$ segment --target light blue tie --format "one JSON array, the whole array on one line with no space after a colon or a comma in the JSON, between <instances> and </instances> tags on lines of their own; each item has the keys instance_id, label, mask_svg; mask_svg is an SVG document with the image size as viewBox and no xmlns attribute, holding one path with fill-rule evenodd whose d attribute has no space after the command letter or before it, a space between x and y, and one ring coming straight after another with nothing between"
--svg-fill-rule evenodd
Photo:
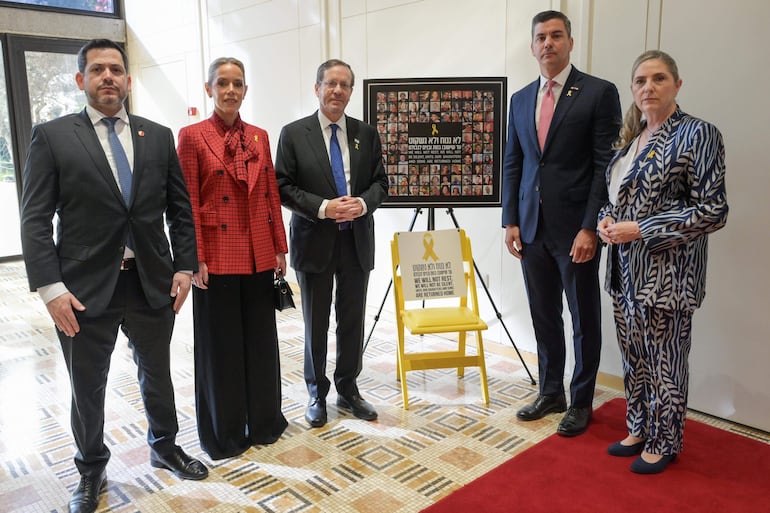
<instances>
[{"instance_id":1,"label":"light blue tie","mask_svg":"<svg viewBox=\"0 0 770 513\"><path fill-rule=\"evenodd\" d=\"M106 117L102 118L108 129L108 140L115 162L122 195L127 207L129 206L131 197L132 181L132 171L127 156L115 130L115 125L119 118L115 117ZM129 231L127 243L128 249L133 249L133 240Z\"/></svg>"},{"instance_id":2,"label":"light blue tie","mask_svg":"<svg viewBox=\"0 0 770 513\"><path fill-rule=\"evenodd\" d=\"M108 140L115 162L122 195L127 207L130 203L132 182L132 171L127 156L115 130L115 125L119 118L115 117L106 117L102 119L108 128Z\"/></svg>"},{"instance_id":3,"label":"light blue tie","mask_svg":"<svg viewBox=\"0 0 770 513\"><path fill-rule=\"evenodd\" d=\"M330 157L333 174L338 195L343 196L347 195L347 188L342 153L336 133L338 128L339 128L337 124L331 124L332 133L330 143Z\"/></svg>"}]
</instances>

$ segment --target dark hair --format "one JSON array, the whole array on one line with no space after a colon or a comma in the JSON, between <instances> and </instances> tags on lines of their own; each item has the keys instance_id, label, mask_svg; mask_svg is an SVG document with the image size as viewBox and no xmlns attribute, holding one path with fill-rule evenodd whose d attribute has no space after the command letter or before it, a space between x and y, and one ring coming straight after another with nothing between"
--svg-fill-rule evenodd
<instances>
[{"instance_id":1,"label":"dark hair","mask_svg":"<svg viewBox=\"0 0 770 513\"><path fill-rule=\"evenodd\" d=\"M536 24L542 23L554 19L558 19L562 20L566 28L568 38L571 37L571 23L569 19L566 15L561 12L552 10L548 10L539 13L533 17L532 22L531 35L534 40L534 32Z\"/></svg>"},{"instance_id":2,"label":"dark hair","mask_svg":"<svg viewBox=\"0 0 770 513\"><path fill-rule=\"evenodd\" d=\"M226 64L232 64L238 67L242 71L245 81L245 69L243 63L239 60L235 58L231 57L221 57L214 60L210 65L208 71L208 76L207 83L210 87L212 85L217 72L218 68Z\"/></svg>"},{"instance_id":3,"label":"dark hair","mask_svg":"<svg viewBox=\"0 0 770 513\"><path fill-rule=\"evenodd\" d=\"M641 111L637 106L635 102L632 102L624 117L619 139L613 147L617 149L623 148L642 132L647 123L643 124ZM636 70L643 62L650 60L660 60L671 74L675 82L679 82L680 78L677 65L674 59L668 54L660 50L650 50L641 54L633 63L631 73L631 80L633 81Z\"/></svg>"},{"instance_id":4,"label":"dark hair","mask_svg":"<svg viewBox=\"0 0 770 513\"><path fill-rule=\"evenodd\" d=\"M355 76L350 65L343 61L338 59L331 59L326 61L319 66L317 71L316 84L320 85L323 81L324 75L326 70L333 67L338 66L343 66L347 67L351 74L351 82L350 86L353 87L355 82Z\"/></svg>"},{"instance_id":5,"label":"dark hair","mask_svg":"<svg viewBox=\"0 0 770 513\"><path fill-rule=\"evenodd\" d=\"M123 48L113 41L108 39L94 39L85 44L79 51L77 56L78 70L80 73L84 73L86 68L88 51L95 49L116 49L121 55L126 72L128 71L128 61L127 56Z\"/></svg>"}]
</instances>

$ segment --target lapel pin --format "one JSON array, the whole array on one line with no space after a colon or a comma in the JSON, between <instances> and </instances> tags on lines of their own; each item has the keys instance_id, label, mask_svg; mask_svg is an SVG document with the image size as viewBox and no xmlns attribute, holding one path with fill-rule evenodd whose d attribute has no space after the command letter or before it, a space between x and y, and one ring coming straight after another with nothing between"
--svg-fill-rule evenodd
<instances>
[{"instance_id":1,"label":"lapel pin","mask_svg":"<svg viewBox=\"0 0 770 513\"><path fill-rule=\"evenodd\" d=\"M257 142L258 142L258 135L254 135L254 141Z\"/></svg>"},{"instance_id":2,"label":"lapel pin","mask_svg":"<svg viewBox=\"0 0 770 513\"><path fill-rule=\"evenodd\" d=\"M355 150L359 150L359 141L356 137L354 140L354 146Z\"/></svg>"},{"instance_id":3,"label":"lapel pin","mask_svg":"<svg viewBox=\"0 0 770 513\"><path fill-rule=\"evenodd\" d=\"M655 150L651 150L647 155L646 159L654 158L656 154Z\"/></svg>"},{"instance_id":4,"label":"lapel pin","mask_svg":"<svg viewBox=\"0 0 770 513\"><path fill-rule=\"evenodd\" d=\"M143 130L139 130L137 133L139 137L143 137L145 136L145 132Z\"/></svg>"}]
</instances>

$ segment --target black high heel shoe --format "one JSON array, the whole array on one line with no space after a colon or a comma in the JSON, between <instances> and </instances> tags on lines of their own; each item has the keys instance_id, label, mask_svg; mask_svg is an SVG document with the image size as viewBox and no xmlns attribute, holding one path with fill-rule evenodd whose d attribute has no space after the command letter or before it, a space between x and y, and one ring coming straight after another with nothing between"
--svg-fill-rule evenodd
<instances>
[{"instance_id":1,"label":"black high heel shoe","mask_svg":"<svg viewBox=\"0 0 770 513\"><path fill-rule=\"evenodd\" d=\"M607 448L607 453L613 456L624 457L628 457L640 454L643 450L646 441L643 440L632 445L624 445L619 441L613 444Z\"/></svg>"},{"instance_id":2,"label":"black high heel shoe","mask_svg":"<svg viewBox=\"0 0 770 513\"><path fill-rule=\"evenodd\" d=\"M649 463L643 460L641 456L636 459L630 466L630 470L635 473L642 474L657 474L663 472L668 464L676 460L678 454L673 454L671 455L663 455L660 460L654 463Z\"/></svg>"}]
</instances>

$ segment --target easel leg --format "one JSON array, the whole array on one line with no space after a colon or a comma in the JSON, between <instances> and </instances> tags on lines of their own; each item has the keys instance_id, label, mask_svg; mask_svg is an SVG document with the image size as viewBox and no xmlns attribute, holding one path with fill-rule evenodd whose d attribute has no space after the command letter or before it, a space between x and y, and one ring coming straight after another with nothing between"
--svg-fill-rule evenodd
<instances>
[{"instance_id":1,"label":"easel leg","mask_svg":"<svg viewBox=\"0 0 770 513\"><path fill-rule=\"evenodd\" d=\"M365 352L371 337L378 321L391 288L393 284L393 279L391 278L384 294L379 308L377 313L374 317L374 322L370 331L363 345L362 353ZM409 232L413 231L414 226L418 215L422 214L422 208L415 208L408 230ZM431 215L433 210L431 207Z\"/></svg>"},{"instance_id":2,"label":"easel leg","mask_svg":"<svg viewBox=\"0 0 770 513\"><path fill-rule=\"evenodd\" d=\"M476 277L481 284L497 317L519 358L531 381L532 386L536 384L536 382L527 366L509 331L502 318L502 316L495 304L490 292L476 263L474 258L473 264L475 269ZM448 208L447 213L451 218L455 227L459 229L459 224L455 216L452 208Z\"/></svg>"}]
</instances>

